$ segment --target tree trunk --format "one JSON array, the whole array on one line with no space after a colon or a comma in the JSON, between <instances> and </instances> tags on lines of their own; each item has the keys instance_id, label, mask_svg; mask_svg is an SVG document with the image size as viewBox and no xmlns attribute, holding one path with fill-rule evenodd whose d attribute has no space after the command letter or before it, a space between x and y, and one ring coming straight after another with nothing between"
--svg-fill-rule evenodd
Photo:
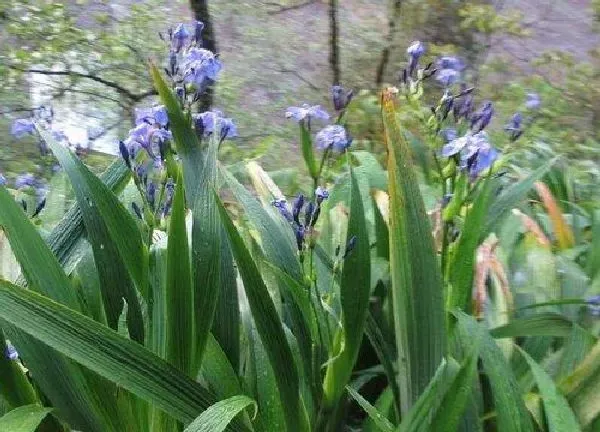
<instances>
[{"instance_id":1,"label":"tree trunk","mask_svg":"<svg viewBox=\"0 0 600 432\"><path fill-rule=\"evenodd\" d=\"M329 13L330 35L330 45L329 62L332 75L332 82L334 86L340 84L341 78L339 48L339 37L338 14L338 0L329 0Z\"/></svg>"},{"instance_id":2,"label":"tree trunk","mask_svg":"<svg viewBox=\"0 0 600 432\"><path fill-rule=\"evenodd\" d=\"M200 21L204 23L203 36L203 47L217 54L217 47L216 36L209 12L208 4L208 0L190 0L190 6L195 20ZM210 85L202 95L199 101L199 111L202 112L210 110L213 104L214 98L214 88Z\"/></svg>"},{"instance_id":3,"label":"tree trunk","mask_svg":"<svg viewBox=\"0 0 600 432\"><path fill-rule=\"evenodd\" d=\"M391 51L399 29L398 24L400 17L400 13L402 0L393 0L392 10L388 12L388 33L386 37L386 45L382 51L376 74L376 84L378 88L381 86L384 80L385 72L388 64Z\"/></svg>"}]
</instances>

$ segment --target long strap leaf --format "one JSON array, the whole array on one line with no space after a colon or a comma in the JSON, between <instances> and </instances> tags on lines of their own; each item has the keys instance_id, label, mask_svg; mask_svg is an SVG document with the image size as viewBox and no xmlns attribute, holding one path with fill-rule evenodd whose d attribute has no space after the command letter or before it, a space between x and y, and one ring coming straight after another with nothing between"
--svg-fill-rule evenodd
<instances>
[{"instance_id":1,"label":"long strap leaf","mask_svg":"<svg viewBox=\"0 0 600 432\"><path fill-rule=\"evenodd\" d=\"M392 294L399 367L398 375L401 397L402 414L405 414L431 380L446 350L446 335L441 272L435 250L430 226L411 159L410 150L401 131L396 118L393 93L385 91L383 95L383 123L388 155L389 192L390 200L389 226L390 242L390 262L392 285Z\"/></svg>"},{"instance_id":2,"label":"long strap leaf","mask_svg":"<svg viewBox=\"0 0 600 432\"><path fill-rule=\"evenodd\" d=\"M210 392L140 345L119 335L114 331L90 319L43 296L15 286L5 281L0 281L0 319L11 324L45 344L127 390L154 404L184 423L190 422L202 411L210 406L215 400Z\"/></svg>"},{"instance_id":3,"label":"long strap leaf","mask_svg":"<svg viewBox=\"0 0 600 432\"><path fill-rule=\"evenodd\" d=\"M55 141L49 132L39 128L39 133L53 152L69 177L75 193L85 224L88 238L91 244L100 279L103 299L107 320L110 327L116 330L123 306L123 299L127 302L128 308L127 319L129 331L132 338L140 342L144 340L144 327L141 309L137 296L136 287L142 295L146 296L148 279L147 269L148 255L139 230L132 216L123 206L115 195L69 150Z\"/></svg>"},{"instance_id":4,"label":"long strap leaf","mask_svg":"<svg viewBox=\"0 0 600 432\"><path fill-rule=\"evenodd\" d=\"M299 392L298 372L280 320L266 286L256 264L253 260L241 237L219 199L216 197L222 222L228 234L230 246L238 266L252 315L258 332L264 345L270 363L273 368L282 403L288 432L303 431L305 426Z\"/></svg>"}]
</instances>

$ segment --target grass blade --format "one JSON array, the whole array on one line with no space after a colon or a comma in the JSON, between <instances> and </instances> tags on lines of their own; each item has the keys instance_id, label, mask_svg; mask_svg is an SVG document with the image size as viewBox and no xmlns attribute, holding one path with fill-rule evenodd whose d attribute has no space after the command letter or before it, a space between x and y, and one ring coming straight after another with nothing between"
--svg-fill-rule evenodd
<instances>
[{"instance_id":1,"label":"grass blade","mask_svg":"<svg viewBox=\"0 0 600 432\"><path fill-rule=\"evenodd\" d=\"M550 432L559 432L568 431L576 432L581 430L577 421L565 397L560 393L551 377L546 373L542 367L535 362L527 352L519 348L521 355L525 358L531 369L544 403L544 410Z\"/></svg>"},{"instance_id":2,"label":"grass blade","mask_svg":"<svg viewBox=\"0 0 600 432\"><path fill-rule=\"evenodd\" d=\"M21 406L12 410L0 418L0 430L11 432L35 432L38 426L52 410L52 408L47 408L37 405L28 405L24 406Z\"/></svg>"},{"instance_id":3,"label":"grass blade","mask_svg":"<svg viewBox=\"0 0 600 432\"><path fill-rule=\"evenodd\" d=\"M180 177L177 182L172 208L168 234L167 260L166 309L166 329L168 333L166 339L167 360L173 365L190 377L194 377L193 368L193 361L195 354L195 335L194 310L190 259L185 216L186 211L183 182ZM154 319L162 319L158 315Z\"/></svg>"},{"instance_id":4,"label":"grass blade","mask_svg":"<svg viewBox=\"0 0 600 432\"><path fill-rule=\"evenodd\" d=\"M446 351L446 337L442 282L441 274L435 250L429 222L420 193L416 175L412 166L410 151L397 123L393 93L388 91L383 94L383 119L386 143L388 151L388 163L390 210L389 216L390 248L390 261L393 305L399 363L398 374L401 398L402 413L405 414L431 380Z\"/></svg>"},{"instance_id":5,"label":"grass blade","mask_svg":"<svg viewBox=\"0 0 600 432\"><path fill-rule=\"evenodd\" d=\"M123 306L124 299L128 306L127 320L130 336L141 343L144 338L144 326L141 309L135 287L145 297L147 293L147 251L135 221L116 196L69 150L55 141L49 132L39 128L38 131L52 151L67 174L73 187L86 228L88 239L91 243L100 280L107 321L111 328L116 329Z\"/></svg>"},{"instance_id":6,"label":"grass blade","mask_svg":"<svg viewBox=\"0 0 600 432\"><path fill-rule=\"evenodd\" d=\"M17 287L5 281L0 281L0 318L68 357L125 389L154 404L184 423L190 422L196 417L198 412L208 408L214 401L214 397L204 388L140 345L119 335L114 331L39 294Z\"/></svg>"},{"instance_id":7,"label":"grass blade","mask_svg":"<svg viewBox=\"0 0 600 432\"><path fill-rule=\"evenodd\" d=\"M192 422L189 426L184 429L184 432L222 432L239 412L252 405L257 408L256 402L252 399L243 395L237 395L230 398L218 402L211 406Z\"/></svg>"},{"instance_id":8,"label":"grass blade","mask_svg":"<svg viewBox=\"0 0 600 432\"><path fill-rule=\"evenodd\" d=\"M304 420L301 414L302 410L299 393L298 373L280 320L266 286L259 271L241 237L220 201L216 198L222 222L228 234L231 249L237 263L251 311L258 332L264 345L270 363L274 372L281 399L288 431L303 431Z\"/></svg>"},{"instance_id":9,"label":"grass blade","mask_svg":"<svg viewBox=\"0 0 600 432\"><path fill-rule=\"evenodd\" d=\"M387 432L394 432L395 429L391 422L383 415L372 405L366 400L355 390L351 386L347 386L346 389L348 392L365 411L377 426L380 431Z\"/></svg>"}]
</instances>

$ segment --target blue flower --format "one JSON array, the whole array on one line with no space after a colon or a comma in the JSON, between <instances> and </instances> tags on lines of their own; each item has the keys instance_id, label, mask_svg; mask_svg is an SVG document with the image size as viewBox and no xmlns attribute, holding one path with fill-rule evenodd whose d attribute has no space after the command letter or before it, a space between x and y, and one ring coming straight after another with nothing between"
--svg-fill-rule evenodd
<instances>
[{"instance_id":1,"label":"blue flower","mask_svg":"<svg viewBox=\"0 0 600 432\"><path fill-rule=\"evenodd\" d=\"M480 110L472 115L471 120L471 128L474 133L477 133L481 131L490 123L493 112L493 107L490 101L485 102Z\"/></svg>"},{"instance_id":2,"label":"blue flower","mask_svg":"<svg viewBox=\"0 0 600 432\"><path fill-rule=\"evenodd\" d=\"M329 125L317 133L316 138L316 142L317 148L323 150L328 149L332 149L339 152L342 152L350 146L352 141L348 136L345 128L340 125Z\"/></svg>"},{"instance_id":3,"label":"blue flower","mask_svg":"<svg viewBox=\"0 0 600 432\"><path fill-rule=\"evenodd\" d=\"M211 110L213 111L208 111L198 114L192 115L197 129L204 137L206 137L214 133L218 133L221 139L237 137L237 128L232 119L223 117L223 113L218 110Z\"/></svg>"},{"instance_id":4,"label":"blue flower","mask_svg":"<svg viewBox=\"0 0 600 432\"><path fill-rule=\"evenodd\" d=\"M119 143L119 150L122 157L127 167L130 169L132 168L131 162L131 158L129 150L124 142L120 140Z\"/></svg>"},{"instance_id":5,"label":"blue flower","mask_svg":"<svg viewBox=\"0 0 600 432\"><path fill-rule=\"evenodd\" d=\"M136 128L130 130L128 138L124 142L127 148L130 158L135 158L135 156L141 148L145 149L151 157L155 158L155 146L159 147L167 141L172 139L172 132L163 128L159 128L146 122L142 122L135 127Z\"/></svg>"},{"instance_id":6,"label":"blue flower","mask_svg":"<svg viewBox=\"0 0 600 432\"><path fill-rule=\"evenodd\" d=\"M305 119L312 119L312 118L324 120L329 120L329 114L318 105L311 106L307 104L304 104L300 107L290 107L287 109L285 114L286 118L292 118L299 122Z\"/></svg>"},{"instance_id":7,"label":"blue flower","mask_svg":"<svg viewBox=\"0 0 600 432\"><path fill-rule=\"evenodd\" d=\"M425 52L425 48L423 44L419 41L415 41L407 48L407 53L409 57L409 74L413 75L412 74L417 67L420 58Z\"/></svg>"},{"instance_id":8,"label":"blue flower","mask_svg":"<svg viewBox=\"0 0 600 432\"><path fill-rule=\"evenodd\" d=\"M526 98L525 107L530 110L536 110L540 108L541 102L540 96L536 93L527 93Z\"/></svg>"},{"instance_id":9,"label":"blue flower","mask_svg":"<svg viewBox=\"0 0 600 432\"><path fill-rule=\"evenodd\" d=\"M521 136L523 132L522 125L522 116L520 112L516 112L512 117L509 123L504 128L509 134L510 140L514 142Z\"/></svg>"},{"instance_id":10,"label":"blue flower","mask_svg":"<svg viewBox=\"0 0 600 432\"><path fill-rule=\"evenodd\" d=\"M442 70L447 69L458 71L462 71L465 67L465 65L463 61L457 57L453 56L442 56L436 60L436 64L437 68Z\"/></svg>"},{"instance_id":11,"label":"blue flower","mask_svg":"<svg viewBox=\"0 0 600 432\"><path fill-rule=\"evenodd\" d=\"M18 189L22 189L28 187L35 187L38 183L38 182L35 176L31 173L23 173L18 176L15 180L15 188Z\"/></svg>"},{"instance_id":12,"label":"blue flower","mask_svg":"<svg viewBox=\"0 0 600 432\"><path fill-rule=\"evenodd\" d=\"M298 250L300 251L304 248L303 247L305 236L305 230L304 226L300 225L298 225L294 227L295 235L297 243Z\"/></svg>"},{"instance_id":13,"label":"blue flower","mask_svg":"<svg viewBox=\"0 0 600 432\"><path fill-rule=\"evenodd\" d=\"M202 89L208 82L216 80L219 73L222 68L222 64L211 51L202 48L194 47L187 51L183 59L183 76L185 83L192 84L198 89Z\"/></svg>"},{"instance_id":14,"label":"blue flower","mask_svg":"<svg viewBox=\"0 0 600 432\"><path fill-rule=\"evenodd\" d=\"M329 198L329 192L327 189L323 188L320 186L318 186L315 191L315 196L318 204L319 204L325 199Z\"/></svg>"},{"instance_id":15,"label":"blue flower","mask_svg":"<svg viewBox=\"0 0 600 432\"><path fill-rule=\"evenodd\" d=\"M467 145L461 152L461 168L468 170L470 177L474 178L484 171L490 168L495 161L499 157L499 152L494 148L490 144L486 133L483 131L469 137Z\"/></svg>"},{"instance_id":16,"label":"blue flower","mask_svg":"<svg viewBox=\"0 0 600 432\"><path fill-rule=\"evenodd\" d=\"M6 179L0 172L0 186L6 184Z\"/></svg>"},{"instance_id":17,"label":"blue flower","mask_svg":"<svg viewBox=\"0 0 600 432\"><path fill-rule=\"evenodd\" d=\"M600 317L600 295L596 295L591 297L586 300L586 303L588 307L588 309L593 316Z\"/></svg>"},{"instance_id":18,"label":"blue flower","mask_svg":"<svg viewBox=\"0 0 600 432\"><path fill-rule=\"evenodd\" d=\"M135 112L136 116L135 120L135 124L138 125L143 122L151 124L157 124L164 127L169 123L167 111L164 105L158 105L151 108L146 108L136 109Z\"/></svg>"},{"instance_id":19,"label":"blue flower","mask_svg":"<svg viewBox=\"0 0 600 432\"><path fill-rule=\"evenodd\" d=\"M22 119L17 119L12 125L11 130L11 134L17 138L21 138L28 134L33 134L35 130L35 126L32 120L28 118L24 118Z\"/></svg>"},{"instance_id":20,"label":"blue flower","mask_svg":"<svg viewBox=\"0 0 600 432\"><path fill-rule=\"evenodd\" d=\"M438 71L437 71L435 75L435 79L441 84L446 87L449 87L460 79L460 72L456 70L452 69L443 69Z\"/></svg>"},{"instance_id":21,"label":"blue flower","mask_svg":"<svg viewBox=\"0 0 600 432\"><path fill-rule=\"evenodd\" d=\"M334 108L337 112L345 109L351 100L353 96L353 90L345 90L342 86L336 85L331 88L331 91Z\"/></svg>"},{"instance_id":22,"label":"blue flower","mask_svg":"<svg viewBox=\"0 0 600 432\"><path fill-rule=\"evenodd\" d=\"M471 94L467 94L460 97L455 98L453 109L453 113L455 121L458 122L461 118L468 119L471 114L473 110L474 106L473 96Z\"/></svg>"},{"instance_id":23,"label":"blue flower","mask_svg":"<svg viewBox=\"0 0 600 432\"><path fill-rule=\"evenodd\" d=\"M457 132L455 128L445 128L440 131L440 133L442 137L446 143L449 143L457 138Z\"/></svg>"},{"instance_id":24,"label":"blue flower","mask_svg":"<svg viewBox=\"0 0 600 432\"><path fill-rule=\"evenodd\" d=\"M300 224L299 217L301 211L304 205L305 199L303 194L299 194L294 200L292 204L292 212L293 220L298 224Z\"/></svg>"},{"instance_id":25,"label":"blue flower","mask_svg":"<svg viewBox=\"0 0 600 432\"><path fill-rule=\"evenodd\" d=\"M183 23L179 23L172 35L172 44L173 48L176 52L180 51L190 38L190 34L186 27Z\"/></svg>"},{"instance_id":26,"label":"blue flower","mask_svg":"<svg viewBox=\"0 0 600 432\"><path fill-rule=\"evenodd\" d=\"M441 153L443 157L450 157L459 153L470 143L471 137L468 133L467 135L457 138L455 138L442 147ZM454 131L455 136L457 131Z\"/></svg>"},{"instance_id":27,"label":"blue flower","mask_svg":"<svg viewBox=\"0 0 600 432\"><path fill-rule=\"evenodd\" d=\"M5 352L4 354L6 359L15 361L19 359L19 355L16 349L11 343L7 341L6 344Z\"/></svg>"},{"instance_id":28,"label":"blue flower","mask_svg":"<svg viewBox=\"0 0 600 432\"><path fill-rule=\"evenodd\" d=\"M272 205L279 210L280 214L287 220L291 223L293 221L293 217L287 206L287 201L284 199L277 199L273 201L272 200Z\"/></svg>"}]
</instances>

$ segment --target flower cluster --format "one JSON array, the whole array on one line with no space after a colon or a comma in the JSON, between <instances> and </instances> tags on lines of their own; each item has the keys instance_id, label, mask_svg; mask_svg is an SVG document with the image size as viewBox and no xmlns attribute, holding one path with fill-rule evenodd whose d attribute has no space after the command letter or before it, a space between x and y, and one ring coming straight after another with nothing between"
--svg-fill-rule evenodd
<instances>
[{"instance_id":1,"label":"flower cluster","mask_svg":"<svg viewBox=\"0 0 600 432\"><path fill-rule=\"evenodd\" d=\"M322 202L329 197L329 192L325 189L321 187L317 187L315 191L315 201L307 201L303 194L299 194L292 203L291 212L285 199L275 200L272 203L274 207L278 209L280 213L287 221L291 223L296 239L298 250L302 251L304 247L306 237L312 232L320 214ZM304 211L304 217L301 221L301 215Z\"/></svg>"},{"instance_id":2,"label":"flower cluster","mask_svg":"<svg viewBox=\"0 0 600 432\"><path fill-rule=\"evenodd\" d=\"M221 141L227 138L232 138L237 136L237 128L231 118L226 118L220 110L214 110L192 115L192 116L196 130L200 136L207 137L213 134L217 134L220 138Z\"/></svg>"},{"instance_id":3,"label":"flower cluster","mask_svg":"<svg viewBox=\"0 0 600 432\"><path fill-rule=\"evenodd\" d=\"M191 94L192 102L196 101L201 93L216 80L222 68L222 64L215 53L202 47L202 33L204 26L203 22L197 21L193 24L193 33L183 22L174 29L168 29L168 40L170 44L170 51L168 59L168 65L165 71L178 87L177 92L180 97L184 99Z\"/></svg>"},{"instance_id":4,"label":"flower cluster","mask_svg":"<svg viewBox=\"0 0 600 432\"><path fill-rule=\"evenodd\" d=\"M351 145L352 139L349 135L345 127L339 124L346 108L352 99L353 95L353 90L346 90L343 86L336 85L331 88L331 95L334 108L339 114L338 120L335 124L326 126L317 133L315 138L316 146L319 150L332 150L342 153ZM301 127L307 127L310 132L311 120L316 119L325 121L330 119L329 114L319 105L302 104L304 105L297 107L289 107L285 113L286 118L290 118L300 123Z\"/></svg>"}]
</instances>

